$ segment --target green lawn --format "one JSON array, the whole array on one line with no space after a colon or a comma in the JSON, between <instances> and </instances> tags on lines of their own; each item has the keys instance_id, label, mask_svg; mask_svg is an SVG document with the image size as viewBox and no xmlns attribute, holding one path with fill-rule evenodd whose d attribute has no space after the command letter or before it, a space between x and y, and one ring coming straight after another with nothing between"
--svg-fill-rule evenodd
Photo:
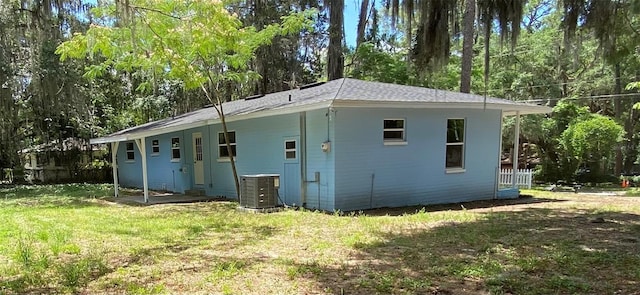
<instances>
[{"instance_id":1,"label":"green lawn","mask_svg":"<svg viewBox=\"0 0 640 295\"><path fill-rule=\"evenodd\" d=\"M251 214L235 211L236 204L229 202L136 206L113 203L106 200L113 193L107 185L62 185L0 189L0 294L45 293L115 293L150 294L161 293L286 294L322 293L343 294L416 294L637 294L640 287L640 197L608 197L534 191L524 192L536 197L504 202L478 202L459 205L369 211L362 214L333 214L291 210L268 214ZM603 218L605 223L595 222L597 217Z\"/></svg>"}]
</instances>

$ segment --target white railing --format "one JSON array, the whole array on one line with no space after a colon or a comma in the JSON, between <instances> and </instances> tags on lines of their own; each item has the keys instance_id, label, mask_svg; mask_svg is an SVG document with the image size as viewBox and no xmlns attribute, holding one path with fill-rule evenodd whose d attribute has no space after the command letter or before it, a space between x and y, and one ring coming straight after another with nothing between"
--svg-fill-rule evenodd
<instances>
[{"instance_id":1,"label":"white railing","mask_svg":"<svg viewBox=\"0 0 640 295\"><path fill-rule=\"evenodd\" d=\"M533 171L530 169L518 169L516 175L516 185L521 188L525 188L530 189L532 184L533 176ZM513 184L513 169L500 169L499 174L499 185L503 187L511 187Z\"/></svg>"}]
</instances>

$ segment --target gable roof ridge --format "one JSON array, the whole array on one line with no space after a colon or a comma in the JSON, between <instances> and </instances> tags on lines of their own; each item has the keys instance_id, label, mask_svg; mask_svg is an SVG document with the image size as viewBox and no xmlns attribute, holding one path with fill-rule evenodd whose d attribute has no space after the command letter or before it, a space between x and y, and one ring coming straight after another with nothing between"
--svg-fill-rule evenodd
<instances>
[{"instance_id":1,"label":"gable roof ridge","mask_svg":"<svg viewBox=\"0 0 640 295\"><path fill-rule=\"evenodd\" d=\"M341 78L341 83L337 91L336 92L335 96L331 99L331 104L329 105L333 105L336 100L340 94L343 88L344 84L347 79L348 78Z\"/></svg>"}]
</instances>

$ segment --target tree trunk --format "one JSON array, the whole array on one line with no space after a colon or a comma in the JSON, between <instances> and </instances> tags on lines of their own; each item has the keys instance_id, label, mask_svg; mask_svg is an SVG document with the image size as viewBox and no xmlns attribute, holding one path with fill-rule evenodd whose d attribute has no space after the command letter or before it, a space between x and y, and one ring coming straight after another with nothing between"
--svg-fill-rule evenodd
<instances>
[{"instance_id":1,"label":"tree trunk","mask_svg":"<svg viewBox=\"0 0 640 295\"><path fill-rule=\"evenodd\" d=\"M342 54L343 30L343 24L344 0L330 0L330 6L329 4L330 13L329 40L327 66L327 74L328 80L333 80L343 78L344 58Z\"/></svg>"},{"instance_id":2,"label":"tree trunk","mask_svg":"<svg viewBox=\"0 0 640 295\"><path fill-rule=\"evenodd\" d=\"M488 82L490 71L490 64L489 66L490 58L490 48L491 26L491 20L485 21L484 28L484 36L485 34L484 40L485 44L484 45L484 95L485 99L484 103L486 104L486 98L488 94Z\"/></svg>"},{"instance_id":3,"label":"tree trunk","mask_svg":"<svg viewBox=\"0 0 640 295\"><path fill-rule=\"evenodd\" d=\"M232 172L234 179L236 192L238 197L238 201L240 202L241 194L239 180L235 160L235 156L233 153L229 139L228 129L226 124L226 120L221 102L219 105L219 111L221 122L223 128L223 132L225 139L227 150L229 154L230 164L231 164Z\"/></svg>"},{"instance_id":4,"label":"tree trunk","mask_svg":"<svg viewBox=\"0 0 640 295\"><path fill-rule=\"evenodd\" d=\"M411 62L411 58L412 50L411 50L413 42L413 17L414 5L415 5L414 1L408 1L407 4L408 6L406 10L407 14L405 24L406 22L406 33L407 51L406 60L408 66Z\"/></svg>"},{"instance_id":5,"label":"tree trunk","mask_svg":"<svg viewBox=\"0 0 640 295\"><path fill-rule=\"evenodd\" d=\"M201 87L207 99L212 103L215 110L219 116L223 130L223 134L225 138L226 145L229 155L232 172L235 184L235 187L239 202L241 197L240 192L240 187L239 180L235 163L235 157L233 154L231 146L229 139L228 129L226 123L226 119L223 108L223 101L220 97L219 92L214 96L216 96L215 101L212 93L203 85Z\"/></svg>"},{"instance_id":6,"label":"tree trunk","mask_svg":"<svg viewBox=\"0 0 640 295\"><path fill-rule=\"evenodd\" d=\"M360 9L358 25L357 30L356 48L358 48L361 43L364 42L365 38L365 32L367 20L369 4L369 0L362 0L361 6Z\"/></svg>"},{"instance_id":7,"label":"tree trunk","mask_svg":"<svg viewBox=\"0 0 640 295\"><path fill-rule=\"evenodd\" d=\"M466 7L464 16L463 39L463 47L461 71L460 86L460 92L465 93L470 93L471 87L471 77L473 57L474 30L475 12L475 0L466 0Z\"/></svg>"},{"instance_id":8,"label":"tree trunk","mask_svg":"<svg viewBox=\"0 0 640 295\"><path fill-rule=\"evenodd\" d=\"M623 159L622 147L623 143L620 143L616 146L615 157L614 175L620 175L622 171ZM619 63L614 64L615 84L615 94L619 95L622 94L621 68ZM614 96L614 113L617 123L622 119L622 104L620 96Z\"/></svg>"}]
</instances>

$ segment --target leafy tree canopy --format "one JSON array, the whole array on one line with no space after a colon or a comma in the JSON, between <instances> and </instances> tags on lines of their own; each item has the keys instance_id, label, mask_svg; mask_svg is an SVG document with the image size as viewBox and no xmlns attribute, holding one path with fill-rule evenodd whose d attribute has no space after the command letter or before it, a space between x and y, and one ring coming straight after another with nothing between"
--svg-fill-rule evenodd
<instances>
[{"instance_id":1,"label":"leafy tree canopy","mask_svg":"<svg viewBox=\"0 0 640 295\"><path fill-rule=\"evenodd\" d=\"M85 34L76 34L68 41L61 44L56 51L62 59L90 57L95 63L87 69L85 76L92 78L99 76L112 69L127 71L143 71L182 81L187 89L206 87L213 91L222 81L233 81L242 83L256 76L248 67L248 62L253 59L254 53L259 46L267 44L277 35L297 33L311 24L309 16L311 11L293 13L282 19L282 23L265 26L261 31L253 27L243 27L238 17L228 11L224 1L199 0L191 1L163 0L132 0L124 8L113 3L95 8L92 15L102 23L92 25ZM141 87L149 86L143 83Z\"/></svg>"},{"instance_id":2,"label":"leafy tree canopy","mask_svg":"<svg viewBox=\"0 0 640 295\"><path fill-rule=\"evenodd\" d=\"M585 120L576 122L572 124L561 134L560 141L563 148L567 151L568 155L574 158L580 162L584 161L599 162L604 158L610 158L615 146L622 141L624 133L623 127L610 118L597 114L592 114Z\"/></svg>"}]
</instances>

